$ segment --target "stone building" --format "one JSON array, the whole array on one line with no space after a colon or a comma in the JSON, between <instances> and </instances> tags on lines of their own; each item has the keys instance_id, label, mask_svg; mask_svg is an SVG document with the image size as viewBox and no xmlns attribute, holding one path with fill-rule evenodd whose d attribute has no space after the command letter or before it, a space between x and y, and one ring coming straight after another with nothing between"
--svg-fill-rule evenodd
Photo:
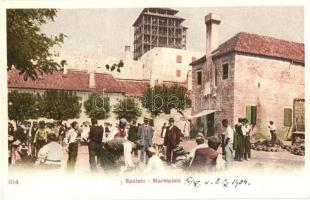
<instances>
[{"instance_id":1,"label":"stone building","mask_svg":"<svg viewBox=\"0 0 310 200\"><path fill-rule=\"evenodd\" d=\"M192 63L192 95L193 100L192 107L192 116L196 124L204 129L208 136L222 132L221 120L227 118L231 125L235 124L239 117L246 117L251 123L255 125L254 132L261 136L265 137L269 136L267 125L269 121L274 121L278 129L278 135L282 138L286 137L291 133L292 128L287 121L292 121L292 112L294 99L303 99L305 95L304 86L304 44L277 39L272 37L259 35L250 33L241 32L220 45L218 45L218 34L221 21L221 16L214 14L208 14L205 18L207 32L206 39L207 46L205 55Z\"/></svg>"},{"instance_id":2,"label":"stone building","mask_svg":"<svg viewBox=\"0 0 310 200\"><path fill-rule=\"evenodd\" d=\"M59 57L55 59L60 62L63 59L67 61L66 69L94 71L98 73L102 73L109 74L118 79L138 81L148 81L151 86L167 83L174 83L181 84L190 90L191 90L191 66L189 64L204 54L201 52L172 48L156 47L145 53L139 60L133 60L131 51L129 46L125 46L124 57L117 57L109 56L103 53L93 54L86 54L61 52ZM119 62L121 59L125 66L121 68L121 72L107 70L105 64L112 65Z\"/></svg>"},{"instance_id":3,"label":"stone building","mask_svg":"<svg viewBox=\"0 0 310 200\"><path fill-rule=\"evenodd\" d=\"M148 75L144 79L150 80L150 85L153 86L159 84L163 84L169 82L173 83L184 84L191 91L191 68L190 63L201 57L204 53L199 52L180 49L169 48L159 47L155 47L149 51L144 54L139 61L141 62L144 69L145 75Z\"/></svg>"},{"instance_id":4,"label":"stone building","mask_svg":"<svg viewBox=\"0 0 310 200\"><path fill-rule=\"evenodd\" d=\"M179 12L178 11L170 8L144 8L135 21L133 25L134 29L134 60L138 60L145 53L155 47L166 47L180 49L186 49L186 34L187 28L182 25L184 19L175 15Z\"/></svg>"},{"instance_id":5,"label":"stone building","mask_svg":"<svg viewBox=\"0 0 310 200\"><path fill-rule=\"evenodd\" d=\"M145 81L125 80L121 80L114 78L111 74L97 73L78 70L74 70L56 71L51 74L44 75L40 77L34 81L30 79L24 82L23 76L19 74L19 70L13 69L8 72L8 90L18 90L19 92L42 93L47 90L59 90L74 91L80 99L81 104L82 103L87 100L90 93L98 93L103 95L109 97L111 106L117 105L118 101L126 97L138 97L142 96L144 90L149 87L149 83ZM90 121L88 116L85 114L85 110L82 104L82 111L78 120L80 122L86 121ZM108 121L112 123L116 123L116 117L112 111L111 113L111 117L104 121Z\"/></svg>"}]
</instances>

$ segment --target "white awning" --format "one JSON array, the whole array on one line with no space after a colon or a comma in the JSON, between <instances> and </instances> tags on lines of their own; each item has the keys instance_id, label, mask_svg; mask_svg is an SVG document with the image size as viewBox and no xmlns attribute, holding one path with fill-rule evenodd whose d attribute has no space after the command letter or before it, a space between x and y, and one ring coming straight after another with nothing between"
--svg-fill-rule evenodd
<instances>
[{"instance_id":1,"label":"white awning","mask_svg":"<svg viewBox=\"0 0 310 200\"><path fill-rule=\"evenodd\" d=\"M216 112L216 110L204 110L200 112L195 115L191 116L191 118L196 118L204 116L212 113Z\"/></svg>"}]
</instances>

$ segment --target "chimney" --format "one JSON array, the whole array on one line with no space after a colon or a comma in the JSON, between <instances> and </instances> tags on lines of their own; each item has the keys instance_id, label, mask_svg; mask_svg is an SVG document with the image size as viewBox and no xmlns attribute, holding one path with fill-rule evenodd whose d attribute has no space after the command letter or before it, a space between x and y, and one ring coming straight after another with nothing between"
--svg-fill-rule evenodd
<instances>
[{"instance_id":1,"label":"chimney","mask_svg":"<svg viewBox=\"0 0 310 200\"><path fill-rule=\"evenodd\" d=\"M214 51L218 46L219 28L219 26L221 22L221 16L217 14L211 13L209 13L209 14L205 16L206 32L206 54L207 56L211 55L212 51Z\"/></svg>"},{"instance_id":2,"label":"chimney","mask_svg":"<svg viewBox=\"0 0 310 200\"><path fill-rule=\"evenodd\" d=\"M94 68L90 70L89 71L89 88L95 88L95 69Z\"/></svg>"},{"instance_id":3,"label":"chimney","mask_svg":"<svg viewBox=\"0 0 310 200\"><path fill-rule=\"evenodd\" d=\"M129 45L125 45L125 59L128 60L126 59L131 59L131 55L130 46Z\"/></svg>"},{"instance_id":4,"label":"chimney","mask_svg":"<svg viewBox=\"0 0 310 200\"><path fill-rule=\"evenodd\" d=\"M63 69L63 73L62 77L65 77L63 78L67 77L68 70L66 66L65 65Z\"/></svg>"}]
</instances>

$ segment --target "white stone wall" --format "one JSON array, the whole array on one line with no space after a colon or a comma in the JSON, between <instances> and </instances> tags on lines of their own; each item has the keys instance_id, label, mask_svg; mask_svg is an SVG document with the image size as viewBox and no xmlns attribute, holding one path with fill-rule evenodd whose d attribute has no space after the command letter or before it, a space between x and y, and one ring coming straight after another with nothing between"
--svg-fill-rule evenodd
<instances>
[{"instance_id":1,"label":"white stone wall","mask_svg":"<svg viewBox=\"0 0 310 200\"><path fill-rule=\"evenodd\" d=\"M162 48L156 47L146 53L137 61L134 60L129 57L125 58L121 58L113 57L103 54L89 54L89 55L77 53L73 53L61 52L59 57L56 58L57 61L66 60L67 62L66 69L85 70L94 70L99 73L105 73L112 74L116 78L121 79L144 80L151 80L151 85L153 85L157 82L162 83L163 81L182 82L187 81L187 77L191 66L189 65L192 61L192 57L195 57L196 59L200 58L204 54L201 52L197 52L179 49L167 48ZM105 65L107 64L111 65L115 63L117 64L122 59L124 63L124 66L119 74L116 70L112 72L106 69ZM176 59L178 55L182 57L182 62L177 64ZM177 78L176 71L181 69L181 76ZM191 84L189 84L189 88L191 89Z\"/></svg>"},{"instance_id":2,"label":"white stone wall","mask_svg":"<svg viewBox=\"0 0 310 200\"><path fill-rule=\"evenodd\" d=\"M288 127L284 127L284 108L289 108L293 109L293 100L296 98L305 98L305 76L304 71L305 67L303 65L284 60L237 54L235 58L235 62L234 99L235 97L234 106L234 121L237 121L238 116L244 116L246 111L246 105L257 105L257 132L263 135L269 136L269 133L267 129L267 125L270 120L274 121L276 126L278 129L278 135L282 138L286 138L290 133L291 129Z\"/></svg>"},{"instance_id":3,"label":"white stone wall","mask_svg":"<svg viewBox=\"0 0 310 200\"><path fill-rule=\"evenodd\" d=\"M154 85L156 82L161 83L164 81L183 82L187 81L188 72L191 70L191 66L189 65L192 61L192 57L200 58L204 53L185 50L169 48L162 48L156 47L146 53L142 56L140 60L144 65L145 71L150 74L151 85ZM177 56L182 56L182 63L177 63ZM181 71L181 76L177 77L176 73L177 69Z\"/></svg>"},{"instance_id":4,"label":"white stone wall","mask_svg":"<svg viewBox=\"0 0 310 200\"><path fill-rule=\"evenodd\" d=\"M83 54L71 52L61 52L59 57L56 58L57 61L66 60L67 62L66 68L76 70L84 70L86 71L93 70L98 73L103 73L112 74L115 78L124 79L132 79L137 80L147 79L143 72L143 64L130 58L131 57L125 58L121 58L109 56L101 53L93 54ZM104 67L108 64L108 65L112 66L113 64L117 64L121 61L119 60L123 60L124 66L120 73L115 70L111 72Z\"/></svg>"}]
</instances>

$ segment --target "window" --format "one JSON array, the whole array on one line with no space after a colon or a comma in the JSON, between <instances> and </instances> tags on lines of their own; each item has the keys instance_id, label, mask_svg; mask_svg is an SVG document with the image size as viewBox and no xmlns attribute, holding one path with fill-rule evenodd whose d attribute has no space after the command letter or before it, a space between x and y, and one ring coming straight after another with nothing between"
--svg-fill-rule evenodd
<instances>
[{"instance_id":1,"label":"window","mask_svg":"<svg viewBox=\"0 0 310 200\"><path fill-rule=\"evenodd\" d=\"M192 62L196 61L196 57L192 57Z\"/></svg>"},{"instance_id":2,"label":"window","mask_svg":"<svg viewBox=\"0 0 310 200\"><path fill-rule=\"evenodd\" d=\"M249 123L254 125L256 124L257 114L257 107L255 106L246 106L246 117Z\"/></svg>"},{"instance_id":3,"label":"window","mask_svg":"<svg viewBox=\"0 0 310 200\"><path fill-rule=\"evenodd\" d=\"M228 79L228 64L224 64L222 65L223 71L223 80Z\"/></svg>"},{"instance_id":4,"label":"window","mask_svg":"<svg viewBox=\"0 0 310 200\"><path fill-rule=\"evenodd\" d=\"M182 56L181 55L177 55L176 58L176 62L178 63L182 63Z\"/></svg>"},{"instance_id":5,"label":"window","mask_svg":"<svg viewBox=\"0 0 310 200\"><path fill-rule=\"evenodd\" d=\"M177 69L176 71L176 75L177 77L181 77L181 70Z\"/></svg>"},{"instance_id":6,"label":"window","mask_svg":"<svg viewBox=\"0 0 310 200\"><path fill-rule=\"evenodd\" d=\"M290 108L284 108L284 126L289 127L293 126L292 125L292 109Z\"/></svg>"},{"instance_id":7,"label":"window","mask_svg":"<svg viewBox=\"0 0 310 200\"><path fill-rule=\"evenodd\" d=\"M197 85L201 85L202 83L202 71L198 71L197 74Z\"/></svg>"}]
</instances>

